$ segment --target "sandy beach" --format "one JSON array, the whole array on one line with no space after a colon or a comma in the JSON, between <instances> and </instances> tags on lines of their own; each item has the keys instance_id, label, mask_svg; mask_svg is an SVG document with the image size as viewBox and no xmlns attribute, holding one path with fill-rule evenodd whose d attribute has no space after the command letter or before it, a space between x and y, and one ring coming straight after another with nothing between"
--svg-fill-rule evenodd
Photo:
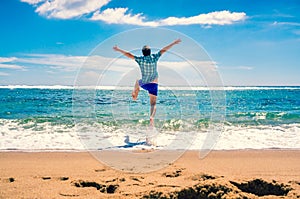
<instances>
[{"instance_id":1,"label":"sandy beach","mask_svg":"<svg viewBox=\"0 0 300 199\"><path fill-rule=\"evenodd\" d=\"M181 158L162 169L152 172L145 173L125 172L115 170L99 162L89 152L0 152L0 198L120 198L243 198L300 198L300 151L296 150L242 150L238 151L213 151L201 160L197 151L187 151ZM118 156L116 151L111 151L110 154L113 159Z\"/></svg>"}]
</instances>

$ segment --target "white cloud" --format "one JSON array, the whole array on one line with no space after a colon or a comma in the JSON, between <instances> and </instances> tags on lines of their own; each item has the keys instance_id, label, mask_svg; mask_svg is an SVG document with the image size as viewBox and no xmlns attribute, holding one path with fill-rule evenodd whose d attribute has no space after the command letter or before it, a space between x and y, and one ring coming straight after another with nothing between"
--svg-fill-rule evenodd
<instances>
[{"instance_id":1,"label":"white cloud","mask_svg":"<svg viewBox=\"0 0 300 199\"><path fill-rule=\"evenodd\" d=\"M220 67L221 70L253 70L254 68L255 67L247 66L228 66L226 67Z\"/></svg>"},{"instance_id":2,"label":"white cloud","mask_svg":"<svg viewBox=\"0 0 300 199\"><path fill-rule=\"evenodd\" d=\"M150 22L144 22L145 18L141 13L133 15L129 13L125 13L128 11L128 8L109 8L101 12L99 11L95 12L91 18L91 20L95 20L102 21L109 24L127 24L143 26L156 26L160 25L156 22L154 20L153 22L149 21Z\"/></svg>"},{"instance_id":3,"label":"white cloud","mask_svg":"<svg viewBox=\"0 0 300 199\"><path fill-rule=\"evenodd\" d=\"M11 64L1 64L0 62L0 68L11 69L25 69L25 67L19 65Z\"/></svg>"},{"instance_id":4,"label":"white cloud","mask_svg":"<svg viewBox=\"0 0 300 199\"><path fill-rule=\"evenodd\" d=\"M152 27L161 26L189 25L202 25L206 28L210 28L212 24L213 25L225 25L232 24L236 22L245 20L247 15L243 12L232 12L224 10L201 14L195 16L185 17L173 17L173 16L163 19L156 20L152 21L151 20L147 20L143 13L132 14L128 8L108 8L104 10L100 10L103 6L108 4L111 0L51 0L53 1L45 0L20 0L30 4L36 6L36 12L48 18L68 19L90 14L92 16L88 19L96 21L101 21L110 24L126 24L142 26L148 26Z\"/></svg>"},{"instance_id":5,"label":"white cloud","mask_svg":"<svg viewBox=\"0 0 300 199\"><path fill-rule=\"evenodd\" d=\"M11 62L17 59L16 57L0 57L0 63L4 63Z\"/></svg>"},{"instance_id":6,"label":"white cloud","mask_svg":"<svg viewBox=\"0 0 300 199\"><path fill-rule=\"evenodd\" d=\"M58 70L67 71L74 71L80 69L89 69L101 71L119 72L122 73L139 67L136 62L126 58L115 58L105 57L97 55L89 56L69 56L58 54L29 54L24 57L18 58L19 57L8 58L4 57L0 57L0 68L15 69L24 69L25 67L21 65L36 66L42 66L48 68L47 72L53 73ZM170 68L177 70L183 71L189 68L195 67L202 68L207 68L213 70L216 68L216 63L212 61L200 61L190 60L189 62L183 61L160 61L159 66Z\"/></svg>"},{"instance_id":7,"label":"white cloud","mask_svg":"<svg viewBox=\"0 0 300 199\"><path fill-rule=\"evenodd\" d=\"M58 70L69 71L74 71L80 69L89 69L101 71L115 72L119 72L121 73L138 68L138 64L131 60L126 58L115 58L105 57L97 55L89 56L69 56L58 54L28 54L27 56L20 58L14 58L13 62L18 64L18 65L11 63L4 64L0 63L0 68L21 69L25 68L20 65L27 65L32 66L36 65L39 66L43 66L49 69L47 71L52 73ZM171 68L175 70L183 71L193 67L206 68L211 70L215 70L216 66L216 62L212 61L200 61L190 60L189 62L183 61L160 61L158 66L164 67ZM2 57L1 60L8 60L11 58L6 58Z\"/></svg>"},{"instance_id":8,"label":"white cloud","mask_svg":"<svg viewBox=\"0 0 300 199\"><path fill-rule=\"evenodd\" d=\"M26 56L28 57L19 58L15 61L25 64L38 65L48 66L53 69L59 69L69 71L73 71L80 67L87 57L85 56L68 56L56 54L33 54L31 55Z\"/></svg>"},{"instance_id":9,"label":"white cloud","mask_svg":"<svg viewBox=\"0 0 300 199\"><path fill-rule=\"evenodd\" d=\"M85 14L88 14L93 12L99 9L103 6L107 4L110 0L65 0L39 1L37 0L35 4L34 2L36 1L32 0L26 0L24 1L33 4L38 5L36 9L36 12L40 14L49 18L70 19L70 18L79 17ZM41 2L43 3L39 4L37 4Z\"/></svg>"},{"instance_id":10,"label":"white cloud","mask_svg":"<svg viewBox=\"0 0 300 199\"><path fill-rule=\"evenodd\" d=\"M0 68L19 69L24 69L23 64L30 71L36 70L35 68L41 68L47 73L53 77L63 75L74 74L73 78L76 78L77 85L92 85L97 83L101 76L101 84L113 85L116 84L122 80L122 84L131 85L135 78L139 78L140 74L138 64L129 59L121 57L122 58L105 57L97 55L89 56L69 56L57 54L29 54L23 57L6 58L2 56L0 60L5 61L5 63L0 63ZM168 85L172 84L181 85L185 85L185 82L197 81L198 82L202 81L200 73L207 77L214 73L216 69L216 63L212 61L201 61L189 60L189 62L183 60L181 61L160 61L158 64L158 68L160 75L163 84ZM2 73L1 76L9 75L10 74ZM182 81L178 81L179 76ZM77 77L75 74L78 70ZM10 60L12 62L6 62ZM175 76L169 75L174 74Z\"/></svg>"},{"instance_id":11,"label":"white cloud","mask_svg":"<svg viewBox=\"0 0 300 199\"><path fill-rule=\"evenodd\" d=\"M300 35L300 30L296 30L292 32L295 33L293 34Z\"/></svg>"},{"instance_id":12,"label":"white cloud","mask_svg":"<svg viewBox=\"0 0 300 199\"><path fill-rule=\"evenodd\" d=\"M25 71L25 67L21 65L16 64L16 62L18 58L14 57L0 57L0 70L1 68L4 69L16 69Z\"/></svg>"},{"instance_id":13,"label":"white cloud","mask_svg":"<svg viewBox=\"0 0 300 199\"><path fill-rule=\"evenodd\" d=\"M0 57L0 68L13 69L26 69L21 65L36 66L42 66L52 70L47 70L48 73L53 73L56 71L61 71L70 72L75 71L81 68L85 69L102 70L108 70L116 72L121 72L125 71L129 68L135 67L133 60L123 59L117 59L99 56L98 55L90 56L69 56L58 54L28 54L23 57Z\"/></svg>"},{"instance_id":14,"label":"white cloud","mask_svg":"<svg viewBox=\"0 0 300 199\"><path fill-rule=\"evenodd\" d=\"M216 66L216 62L212 61L200 61L190 60L189 62L183 61L177 62L163 61L159 62L160 64L161 65L169 68L173 68L177 70L185 70L186 68L195 67L207 68L214 69Z\"/></svg>"},{"instance_id":15,"label":"white cloud","mask_svg":"<svg viewBox=\"0 0 300 199\"><path fill-rule=\"evenodd\" d=\"M37 4L44 1L45 0L21 0L21 2L23 2L33 5Z\"/></svg>"},{"instance_id":16,"label":"white cloud","mask_svg":"<svg viewBox=\"0 0 300 199\"><path fill-rule=\"evenodd\" d=\"M128 9L126 8L117 8L113 9L109 8L102 12L98 11L94 13L91 19L94 20L98 20L103 21L110 24L128 24L144 26L163 26L186 25L196 25L194 24L203 25L227 25L239 21L246 19L246 14L243 12L235 12L223 11L213 12L205 14L201 14L196 16L179 18L175 17L168 17L168 18L155 21L145 21L146 19L141 13L133 15L127 13Z\"/></svg>"},{"instance_id":17,"label":"white cloud","mask_svg":"<svg viewBox=\"0 0 300 199\"><path fill-rule=\"evenodd\" d=\"M94 71L87 71L82 74L85 78L86 78L90 80L92 80L93 83L95 83L94 79L95 80L96 80L100 78L101 77L100 73L98 73Z\"/></svg>"},{"instance_id":18,"label":"white cloud","mask_svg":"<svg viewBox=\"0 0 300 199\"><path fill-rule=\"evenodd\" d=\"M49 74L56 74L56 72L54 71L48 70L44 71Z\"/></svg>"},{"instance_id":19,"label":"white cloud","mask_svg":"<svg viewBox=\"0 0 300 199\"><path fill-rule=\"evenodd\" d=\"M239 68L237 69L246 70L253 70L253 67L247 66L240 66L236 68Z\"/></svg>"},{"instance_id":20,"label":"white cloud","mask_svg":"<svg viewBox=\"0 0 300 199\"><path fill-rule=\"evenodd\" d=\"M159 21L159 24L162 25L172 26L175 25L191 25L195 24L204 25L224 25L231 24L235 22L243 20L246 18L246 14L244 12L240 12L220 11L215 11L217 12L212 12L205 14L200 14L196 16L188 17L176 18L178 17L169 17L165 19Z\"/></svg>"},{"instance_id":21,"label":"white cloud","mask_svg":"<svg viewBox=\"0 0 300 199\"><path fill-rule=\"evenodd\" d=\"M0 76L9 76L9 74L8 73L0 72Z\"/></svg>"},{"instance_id":22,"label":"white cloud","mask_svg":"<svg viewBox=\"0 0 300 199\"><path fill-rule=\"evenodd\" d=\"M278 25L276 26L280 25L293 26L297 26L295 27L300 26L300 23L296 22L279 22L275 21L275 23L274 21L272 25L276 25L274 26Z\"/></svg>"}]
</instances>

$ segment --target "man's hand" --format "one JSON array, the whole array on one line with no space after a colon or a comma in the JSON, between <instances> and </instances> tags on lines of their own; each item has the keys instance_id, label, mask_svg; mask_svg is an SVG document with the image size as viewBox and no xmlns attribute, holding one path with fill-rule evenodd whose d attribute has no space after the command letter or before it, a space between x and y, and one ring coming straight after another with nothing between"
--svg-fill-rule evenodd
<instances>
[{"instance_id":1,"label":"man's hand","mask_svg":"<svg viewBox=\"0 0 300 199\"><path fill-rule=\"evenodd\" d=\"M181 39L178 39L174 41L173 44L176 45L174 44L179 44L181 41Z\"/></svg>"},{"instance_id":2,"label":"man's hand","mask_svg":"<svg viewBox=\"0 0 300 199\"><path fill-rule=\"evenodd\" d=\"M113 47L113 51L114 50L121 53L127 57L131 59L134 59L134 55L128 52L121 49L116 45Z\"/></svg>"},{"instance_id":3,"label":"man's hand","mask_svg":"<svg viewBox=\"0 0 300 199\"><path fill-rule=\"evenodd\" d=\"M176 44L179 44L181 41L181 39L178 39L172 42L172 43L167 46L166 46L160 50L161 55L162 54L166 52L167 51Z\"/></svg>"},{"instance_id":4,"label":"man's hand","mask_svg":"<svg viewBox=\"0 0 300 199\"><path fill-rule=\"evenodd\" d=\"M120 50L116 44L113 48L115 51L119 51Z\"/></svg>"}]
</instances>

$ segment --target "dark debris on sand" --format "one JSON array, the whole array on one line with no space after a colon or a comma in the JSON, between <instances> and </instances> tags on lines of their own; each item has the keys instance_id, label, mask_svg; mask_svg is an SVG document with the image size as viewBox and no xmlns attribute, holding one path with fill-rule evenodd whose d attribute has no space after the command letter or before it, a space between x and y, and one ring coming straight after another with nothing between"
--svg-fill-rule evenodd
<instances>
[{"instance_id":1,"label":"dark debris on sand","mask_svg":"<svg viewBox=\"0 0 300 199\"><path fill-rule=\"evenodd\" d=\"M135 195L143 199L229 199L236 198L243 199L254 198L264 196L274 197L277 196L282 197L286 196L292 188L288 185L280 184L275 181L268 182L261 179L256 179L242 182L226 181L220 177L203 174L193 176L193 178L198 179L198 183L193 186L180 189L180 186L166 185L159 185L157 186L149 192L144 192L143 195ZM72 185L79 188L90 187L94 187L102 193L109 194L114 194L120 185L116 184L107 183L102 184L92 181L75 180L71 182ZM293 194L293 198L298 198L297 193L292 193L292 191L289 195ZM140 181L140 179L136 177L131 177L131 180ZM168 187L173 188L177 188L170 191ZM128 195L124 195L122 196L127 197ZM176 172L172 173L176 175ZM124 178L122 181L126 179Z\"/></svg>"},{"instance_id":2,"label":"dark debris on sand","mask_svg":"<svg viewBox=\"0 0 300 199\"><path fill-rule=\"evenodd\" d=\"M231 181L228 181L231 183L220 184L211 181L211 184L207 181L200 183L192 187L185 188L181 190L167 193L153 190L141 197L144 199L226 199L237 198L244 199L256 197L272 195L277 196L286 196L290 190L292 190L289 186L282 184L277 184L275 181L271 182L267 182L260 179L256 179L244 183L240 183ZM212 176L207 176L208 180L213 179Z\"/></svg>"},{"instance_id":3,"label":"dark debris on sand","mask_svg":"<svg viewBox=\"0 0 300 199\"><path fill-rule=\"evenodd\" d=\"M46 176L41 178L44 180L50 180L52 178L48 176Z\"/></svg>"},{"instance_id":4,"label":"dark debris on sand","mask_svg":"<svg viewBox=\"0 0 300 199\"><path fill-rule=\"evenodd\" d=\"M180 170L177 170L173 172L169 172L163 173L163 176L173 178L181 176L182 172L181 174L182 170L178 169Z\"/></svg>"},{"instance_id":5,"label":"dark debris on sand","mask_svg":"<svg viewBox=\"0 0 300 199\"><path fill-rule=\"evenodd\" d=\"M192 187L187 188L171 193L169 193L166 195L161 192L150 191L149 195L142 196L143 199L217 199L221 198L226 194L232 191L232 189L223 185L217 184L205 185L201 185L199 184Z\"/></svg>"},{"instance_id":6,"label":"dark debris on sand","mask_svg":"<svg viewBox=\"0 0 300 199\"><path fill-rule=\"evenodd\" d=\"M100 184L96 182L88 181L79 180L77 181L73 181L72 184L73 185L76 187L82 188L87 187L94 187L102 193L106 193L111 194L115 193L116 189L120 186L119 185L115 185L111 184L110 185Z\"/></svg>"},{"instance_id":7,"label":"dark debris on sand","mask_svg":"<svg viewBox=\"0 0 300 199\"><path fill-rule=\"evenodd\" d=\"M60 177L59 180L64 181L70 180L69 179L69 177Z\"/></svg>"},{"instance_id":8,"label":"dark debris on sand","mask_svg":"<svg viewBox=\"0 0 300 199\"><path fill-rule=\"evenodd\" d=\"M206 174L197 174L193 176L192 175L191 180L195 181L212 180L219 178L221 177L215 176L214 176Z\"/></svg>"},{"instance_id":9,"label":"dark debris on sand","mask_svg":"<svg viewBox=\"0 0 300 199\"><path fill-rule=\"evenodd\" d=\"M229 182L239 188L241 191L253 194L259 196L273 195L280 196L286 196L291 189L287 186L283 184L278 184L274 181L271 183L265 181L261 179L257 179L243 183L239 183L231 181Z\"/></svg>"},{"instance_id":10,"label":"dark debris on sand","mask_svg":"<svg viewBox=\"0 0 300 199\"><path fill-rule=\"evenodd\" d=\"M7 180L12 183L13 182L16 180L12 177L11 177Z\"/></svg>"}]
</instances>

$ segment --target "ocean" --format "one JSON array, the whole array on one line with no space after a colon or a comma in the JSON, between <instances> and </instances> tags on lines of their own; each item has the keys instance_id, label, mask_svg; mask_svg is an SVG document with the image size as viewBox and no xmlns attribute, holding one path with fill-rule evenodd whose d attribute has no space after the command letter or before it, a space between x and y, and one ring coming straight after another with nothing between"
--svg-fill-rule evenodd
<instances>
[{"instance_id":1,"label":"ocean","mask_svg":"<svg viewBox=\"0 0 300 199\"><path fill-rule=\"evenodd\" d=\"M0 91L0 151L7 151L17 150L24 151L71 151L117 149L125 150L139 147L149 136L154 142L153 147L164 149L205 149L224 150L247 149L300 149L300 87L296 86L280 87L235 87L213 88L209 89L204 87L192 88L162 88L159 92L157 103L157 110L154 129L149 128L149 99L146 91L141 91L137 101L132 101L130 88L115 89L111 88L76 88L65 86L1 86Z\"/></svg>"}]
</instances>

